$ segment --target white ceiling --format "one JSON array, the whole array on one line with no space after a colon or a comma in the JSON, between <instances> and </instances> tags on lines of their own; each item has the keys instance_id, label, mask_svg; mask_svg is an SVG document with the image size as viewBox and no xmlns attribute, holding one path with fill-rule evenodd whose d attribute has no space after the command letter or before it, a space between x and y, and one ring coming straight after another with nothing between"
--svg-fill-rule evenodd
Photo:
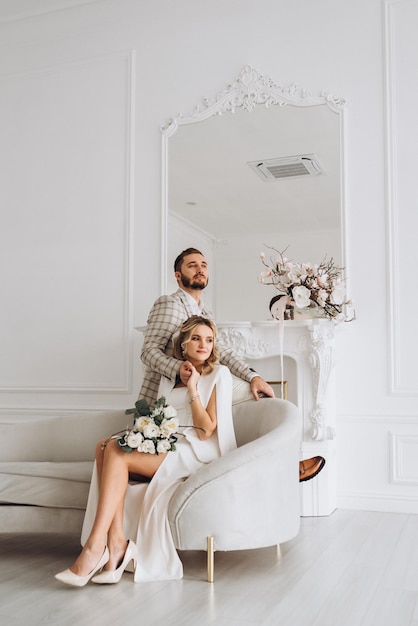
<instances>
[{"instance_id":1,"label":"white ceiling","mask_svg":"<svg viewBox=\"0 0 418 626\"><path fill-rule=\"evenodd\" d=\"M340 202L340 155L339 116L330 110L327 105L304 107L274 105L268 108L260 104L250 112L241 109L197 123L180 126L169 140L169 209L214 236L221 238L235 233L272 232L284 231L291 232L340 228L341 223ZM265 182L247 165L248 161L316 153L326 172L318 176L304 176Z\"/></svg>"}]
</instances>

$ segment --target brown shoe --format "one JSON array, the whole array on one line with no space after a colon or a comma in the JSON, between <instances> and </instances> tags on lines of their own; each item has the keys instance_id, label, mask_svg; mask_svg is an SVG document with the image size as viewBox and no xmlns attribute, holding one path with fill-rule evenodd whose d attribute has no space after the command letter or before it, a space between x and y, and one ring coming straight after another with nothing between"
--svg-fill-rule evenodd
<instances>
[{"instance_id":1,"label":"brown shoe","mask_svg":"<svg viewBox=\"0 0 418 626\"><path fill-rule=\"evenodd\" d=\"M315 477L321 471L325 464L325 459L320 456L316 456L299 462L299 481L302 482L307 481Z\"/></svg>"}]
</instances>

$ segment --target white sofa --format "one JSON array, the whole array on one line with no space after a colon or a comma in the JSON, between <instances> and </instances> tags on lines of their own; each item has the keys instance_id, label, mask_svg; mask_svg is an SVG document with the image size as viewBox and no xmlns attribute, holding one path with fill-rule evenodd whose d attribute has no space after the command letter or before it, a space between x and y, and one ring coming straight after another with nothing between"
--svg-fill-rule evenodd
<instances>
[{"instance_id":1,"label":"white sofa","mask_svg":"<svg viewBox=\"0 0 418 626\"><path fill-rule=\"evenodd\" d=\"M180 549L206 549L206 532L217 537L217 549L225 550L272 545L292 538L299 531L299 479L298 468L301 419L297 408L288 401L266 399L256 402L251 399L236 404L233 408L235 427L239 449L214 462L186 480L175 493L170 503L169 518L176 545ZM71 415L50 419L35 418L29 422L11 423L0 422L0 532L80 532L84 515L93 463L95 443L100 439L126 427L132 419L122 411L109 412L103 411ZM199 516L208 526L197 539L190 530ZM229 518L241 521L225 533L225 519ZM209 495L219 506L203 506ZM209 519L209 510L218 513L219 519ZM242 545L243 535L251 545Z\"/></svg>"},{"instance_id":2,"label":"white sofa","mask_svg":"<svg viewBox=\"0 0 418 626\"><path fill-rule=\"evenodd\" d=\"M109 412L105 411L93 412L80 413L51 418L35 418L25 422L0 421L0 532L80 532L87 500L94 459L95 443L100 439L126 427L133 420L122 411Z\"/></svg>"}]
</instances>

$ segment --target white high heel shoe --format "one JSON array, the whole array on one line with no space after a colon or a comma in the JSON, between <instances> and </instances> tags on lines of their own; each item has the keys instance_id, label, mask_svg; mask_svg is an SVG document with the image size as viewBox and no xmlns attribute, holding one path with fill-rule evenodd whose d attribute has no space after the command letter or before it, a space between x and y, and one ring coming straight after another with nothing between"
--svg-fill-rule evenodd
<instances>
[{"instance_id":1,"label":"white high heel shoe","mask_svg":"<svg viewBox=\"0 0 418 626\"><path fill-rule=\"evenodd\" d=\"M137 560L138 554L138 550L136 545L133 541L129 540L125 553L124 557L120 565L116 570L112 570L104 571L99 574L92 579L92 583L103 584L111 584L118 583L121 578L123 573L127 567L131 560L134 564L134 571L135 571Z\"/></svg>"},{"instance_id":2,"label":"white high heel shoe","mask_svg":"<svg viewBox=\"0 0 418 626\"><path fill-rule=\"evenodd\" d=\"M109 552L106 546L101 558L96 566L88 575L82 576L77 575L69 569L67 569L55 575L56 579L66 584L73 586L80 587L85 586L94 575L108 562L109 558Z\"/></svg>"}]
</instances>

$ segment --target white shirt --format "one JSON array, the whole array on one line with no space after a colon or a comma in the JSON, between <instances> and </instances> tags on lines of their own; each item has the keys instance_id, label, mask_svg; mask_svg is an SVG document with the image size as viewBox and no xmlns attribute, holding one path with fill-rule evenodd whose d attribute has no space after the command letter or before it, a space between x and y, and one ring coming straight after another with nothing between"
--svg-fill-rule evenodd
<instances>
[{"instance_id":1,"label":"white shirt","mask_svg":"<svg viewBox=\"0 0 418 626\"><path fill-rule=\"evenodd\" d=\"M204 304L202 300L200 298L200 303L197 303L196 301L189 293L182 289L187 298L194 315L201 315L204 308Z\"/></svg>"}]
</instances>

